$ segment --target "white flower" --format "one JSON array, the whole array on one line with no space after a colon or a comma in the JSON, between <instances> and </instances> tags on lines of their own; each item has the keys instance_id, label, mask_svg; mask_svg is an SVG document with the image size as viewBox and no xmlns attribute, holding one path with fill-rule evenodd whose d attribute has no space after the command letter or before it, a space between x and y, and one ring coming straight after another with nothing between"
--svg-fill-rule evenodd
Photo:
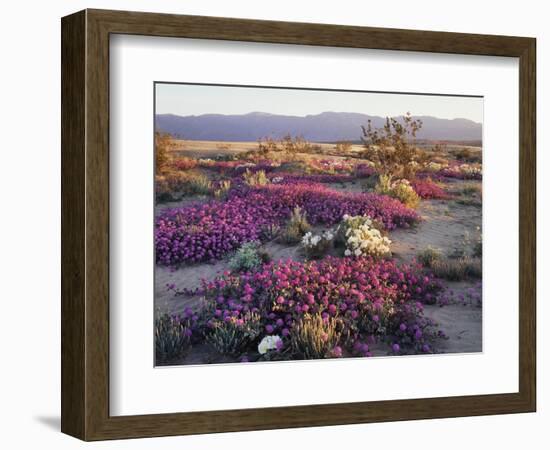
<instances>
[{"instance_id":1,"label":"white flower","mask_svg":"<svg viewBox=\"0 0 550 450\"><path fill-rule=\"evenodd\" d=\"M344 253L345 256L351 256L352 253L351 252L349 249L346 249Z\"/></svg>"},{"instance_id":2,"label":"white flower","mask_svg":"<svg viewBox=\"0 0 550 450\"><path fill-rule=\"evenodd\" d=\"M269 335L264 337L258 346L258 352L263 355L264 354L268 352L269 350L273 350L277 348L277 344L283 340L278 336L276 335Z\"/></svg>"}]
</instances>

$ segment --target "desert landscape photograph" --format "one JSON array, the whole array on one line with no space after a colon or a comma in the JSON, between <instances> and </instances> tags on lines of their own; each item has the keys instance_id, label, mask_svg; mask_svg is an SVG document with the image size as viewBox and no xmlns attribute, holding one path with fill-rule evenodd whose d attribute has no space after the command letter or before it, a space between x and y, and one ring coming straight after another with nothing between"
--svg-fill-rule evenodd
<instances>
[{"instance_id":1,"label":"desert landscape photograph","mask_svg":"<svg viewBox=\"0 0 550 450\"><path fill-rule=\"evenodd\" d=\"M154 333L156 366L384 357L473 353L482 352L482 161L483 97L465 96L194 84L155 82L154 148L155 166L155 205L154 232L155 254Z\"/></svg>"}]
</instances>

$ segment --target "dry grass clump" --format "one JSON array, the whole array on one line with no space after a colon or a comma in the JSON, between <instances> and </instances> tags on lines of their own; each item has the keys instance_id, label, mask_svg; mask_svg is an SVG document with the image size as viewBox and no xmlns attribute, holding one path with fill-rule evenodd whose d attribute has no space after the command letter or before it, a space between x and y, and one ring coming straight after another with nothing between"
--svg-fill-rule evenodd
<instances>
[{"instance_id":1,"label":"dry grass clump","mask_svg":"<svg viewBox=\"0 0 550 450\"><path fill-rule=\"evenodd\" d=\"M330 357L332 353L337 345L341 335L340 327L336 319L330 317L324 318L319 314L311 315L306 313L297 324L292 329L290 335L292 354L301 359L320 359Z\"/></svg>"},{"instance_id":2,"label":"dry grass clump","mask_svg":"<svg viewBox=\"0 0 550 450\"><path fill-rule=\"evenodd\" d=\"M217 352L226 355L238 356L244 352L260 336L261 328L260 316L255 313L247 313L240 319L233 317L226 321L217 321L213 323L213 327L209 334L206 335L206 342L213 346Z\"/></svg>"},{"instance_id":3,"label":"dry grass clump","mask_svg":"<svg viewBox=\"0 0 550 450\"><path fill-rule=\"evenodd\" d=\"M482 276L482 266L480 258L465 257L454 259L448 258L435 261L432 265L431 270L435 276L441 278L451 281L460 281L469 278L476 278L480 279Z\"/></svg>"},{"instance_id":4,"label":"dry grass clump","mask_svg":"<svg viewBox=\"0 0 550 450\"><path fill-rule=\"evenodd\" d=\"M440 250L429 247L418 254L417 258L423 266L431 270L436 277L451 281L459 281L471 278L482 278L482 266L481 259L477 257L463 256L455 258L444 257Z\"/></svg>"},{"instance_id":5,"label":"dry grass clump","mask_svg":"<svg viewBox=\"0 0 550 450\"><path fill-rule=\"evenodd\" d=\"M269 179L266 175L265 171L262 170L253 172L246 168L246 172L243 175L244 182L249 186L253 187L256 186L264 186L270 183Z\"/></svg>"},{"instance_id":6,"label":"dry grass clump","mask_svg":"<svg viewBox=\"0 0 550 450\"><path fill-rule=\"evenodd\" d=\"M335 145L335 152L340 155L349 155L352 149L352 143L348 141L340 141L342 142L337 142Z\"/></svg>"},{"instance_id":7,"label":"dry grass clump","mask_svg":"<svg viewBox=\"0 0 550 450\"><path fill-rule=\"evenodd\" d=\"M280 234L279 239L282 243L293 244L300 242L305 234L311 230L311 226L307 220L305 211L304 211L298 206L294 208L294 209L288 222L286 226Z\"/></svg>"}]
</instances>

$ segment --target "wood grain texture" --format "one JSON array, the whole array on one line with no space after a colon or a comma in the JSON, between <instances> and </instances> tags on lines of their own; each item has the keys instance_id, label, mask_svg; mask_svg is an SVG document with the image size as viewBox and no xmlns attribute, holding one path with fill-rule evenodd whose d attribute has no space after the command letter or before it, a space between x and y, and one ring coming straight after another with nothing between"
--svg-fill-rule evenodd
<instances>
[{"instance_id":1,"label":"wood grain texture","mask_svg":"<svg viewBox=\"0 0 550 450\"><path fill-rule=\"evenodd\" d=\"M61 184L62 201L61 208L62 256L61 260L62 268L61 286L62 290L62 303L61 308L62 318L61 341L62 362L61 379L62 387L61 428L63 432L82 437L85 431L84 412L86 408L85 399L85 316L84 312L85 292L85 250L84 239L86 227L84 202L85 194L85 21L85 12L80 12L62 19L62 122L61 137L62 149L61 172L62 177Z\"/></svg>"},{"instance_id":2,"label":"wood grain texture","mask_svg":"<svg viewBox=\"0 0 550 450\"><path fill-rule=\"evenodd\" d=\"M62 307L62 431L85 440L110 439L313 426L535 411L536 402L535 281L535 248L536 240L535 217L535 39L527 38L371 28L112 11L87 10L62 19L62 26ZM342 47L520 57L520 65L520 293L520 316L519 392L507 394L255 409L113 417L109 416L109 39L111 33Z\"/></svg>"}]
</instances>

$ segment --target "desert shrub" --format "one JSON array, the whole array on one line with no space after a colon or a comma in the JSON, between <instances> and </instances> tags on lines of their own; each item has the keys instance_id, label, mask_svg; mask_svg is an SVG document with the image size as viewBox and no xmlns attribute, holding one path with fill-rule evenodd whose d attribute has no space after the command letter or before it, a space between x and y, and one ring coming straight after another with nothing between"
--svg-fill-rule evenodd
<instances>
[{"instance_id":1,"label":"desert shrub","mask_svg":"<svg viewBox=\"0 0 550 450\"><path fill-rule=\"evenodd\" d=\"M266 175L265 171L261 170L252 172L248 168L243 175L244 182L249 186L263 186L270 183L269 179Z\"/></svg>"},{"instance_id":2,"label":"desert shrub","mask_svg":"<svg viewBox=\"0 0 550 450\"><path fill-rule=\"evenodd\" d=\"M314 153L320 151L320 147L312 144L300 136L293 137L289 134L278 140L268 137L259 140L257 149L242 153L239 157L246 159L256 160L261 159L284 160L296 160L299 153Z\"/></svg>"},{"instance_id":3,"label":"desert shrub","mask_svg":"<svg viewBox=\"0 0 550 450\"><path fill-rule=\"evenodd\" d=\"M332 356L334 350L338 343L341 333L341 325L337 319L330 317L323 318L322 314L306 314L300 319L292 329L290 333L290 340L291 352L296 359L320 359Z\"/></svg>"},{"instance_id":4,"label":"desert shrub","mask_svg":"<svg viewBox=\"0 0 550 450\"><path fill-rule=\"evenodd\" d=\"M229 264L230 269L234 271L251 271L260 267L264 263L269 261L269 255L265 252L260 250L260 243L256 241L252 241L244 244L238 249L234 256L230 259Z\"/></svg>"},{"instance_id":5,"label":"desert shrub","mask_svg":"<svg viewBox=\"0 0 550 450\"><path fill-rule=\"evenodd\" d=\"M155 357L157 362L162 363L167 362L186 355L191 346L191 340L192 332L190 327L185 324L176 316L171 316L167 314L159 314L155 320Z\"/></svg>"},{"instance_id":6,"label":"desert shrub","mask_svg":"<svg viewBox=\"0 0 550 450\"><path fill-rule=\"evenodd\" d=\"M250 312L238 317L227 315L220 319L216 318L209 322L210 331L206 336L206 342L213 346L219 353L229 355L237 356L247 351L254 343L260 335L261 331L260 315Z\"/></svg>"},{"instance_id":7,"label":"desert shrub","mask_svg":"<svg viewBox=\"0 0 550 450\"><path fill-rule=\"evenodd\" d=\"M395 198L402 202L406 206L411 208L415 208L419 205L420 198L410 184L406 179L402 179L394 182L390 191L390 195Z\"/></svg>"},{"instance_id":8,"label":"desert shrub","mask_svg":"<svg viewBox=\"0 0 550 450\"><path fill-rule=\"evenodd\" d=\"M381 194L388 195L398 200L406 206L411 208L415 208L419 205L420 198L410 184L406 179L399 179L392 182L392 175L383 175L379 176L379 181L375 187L375 191Z\"/></svg>"},{"instance_id":9,"label":"desert shrub","mask_svg":"<svg viewBox=\"0 0 550 450\"><path fill-rule=\"evenodd\" d=\"M441 260L443 256L442 252L438 249L437 249L430 246L417 254L417 259L424 267L431 268L436 261Z\"/></svg>"},{"instance_id":10,"label":"desert shrub","mask_svg":"<svg viewBox=\"0 0 550 450\"><path fill-rule=\"evenodd\" d=\"M306 213L297 205L293 210L291 214L290 218L286 226L280 235L280 239L285 243L297 243L301 241L304 234L308 232L311 228L311 226L307 220Z\"/></svg>"},{"instance_id":11,"label":"desert shrub","mask_svg":"<svg viewBox=\"0 0 550 450\"><path fill-rule=\"evenodd\" d=\"M279 145L282 149L282 151L293 155L300 153L311 153L315 151L315 147L301 136L292 137L289 133L280 140Z\"/></svg>"},{"instance_id":12,"label":"desert shrub","mask_svg":"<svg viewBox=\"0 0 550 450\"><path fill-rule=\"evenodd\" d=\"M411 143L422 126L422 121L413 119L409 112L407 113L400 122L397 118L387 117L385 125L381 128L373 128L370 119L368 125L362 127L363 134L362 139L365 150L362 152L361 156L373 162L379 173L389 175L402 177L413 175L408 171L412 169L409 164L417 159L417 150Z\"/></svg>"},{"instance_id":13,"label":"desert shrub","mask_svg":"<svg viewBox=\"0 0 550 450\"><path fill-rule=\"evenodd\" d=\"M433 262L430 268L433 273L436 277L452 281L460 281L469 278L482 278L482 267L480 258L463 257L458 258L448 258L438 259Z\"/></svg>"},{"instance_id":14,"label":"desert shrub","mask_svg":"<svg viewBox=\"0 0 550 450\"><path fill-rule=\"evenodd\" d=\"M320 234L315 234L315 235L310 232L308 232L302 237L301 244L305 251L307 257L311 259L318 259L323 257L329 250L333 243L334 238L334 234L330 229Z\"/></svg>"},{"instance_id":15,"label":"desert shrub","mask_svg":"<svg viewBox=\"0 0 550 450\"><path fill-rule=\"evenodd\" d=\"M155 132L155 172L157 175L162 173L167 167L170 160L169 150L171 143L171 136L167 133Z\"/></svg>"},{"instance_id":16,"label":"desert shrub","mask_svg":"<svg viewBox=\"0 0 550 450\"><path fill-rule=\"evenodd\" d=\"M351 151L352 147L352 143L348 141L340 141L342 142L337 142L335 145L335 151L339 154L347 154Z\"/></svg>"},{"instance_id":17,"label":"desert shrub","mask_svg":"<svg viewBox=\"0 0 550 450\"><path fill-rule=\"evenodd\" d=\"M453 156L458 160L465 162L473 162L480 163L482 159L482 155L481 151L476 151L469 148L465 147L461 149L452 152Z\"/></svg>"},{"instance_id":18,"label":"desert shrub","mask_svg":"<svg viewBox=\"0 0 550 450\"><path fill-rule=\"evenodd\" d=\"M344 242L345 248L344 256L381 256L389 253L391 241L376 227L372 219L366 216L351 216L345 215L338 229L339 240Z\"/></svg>"}]
</instances>

